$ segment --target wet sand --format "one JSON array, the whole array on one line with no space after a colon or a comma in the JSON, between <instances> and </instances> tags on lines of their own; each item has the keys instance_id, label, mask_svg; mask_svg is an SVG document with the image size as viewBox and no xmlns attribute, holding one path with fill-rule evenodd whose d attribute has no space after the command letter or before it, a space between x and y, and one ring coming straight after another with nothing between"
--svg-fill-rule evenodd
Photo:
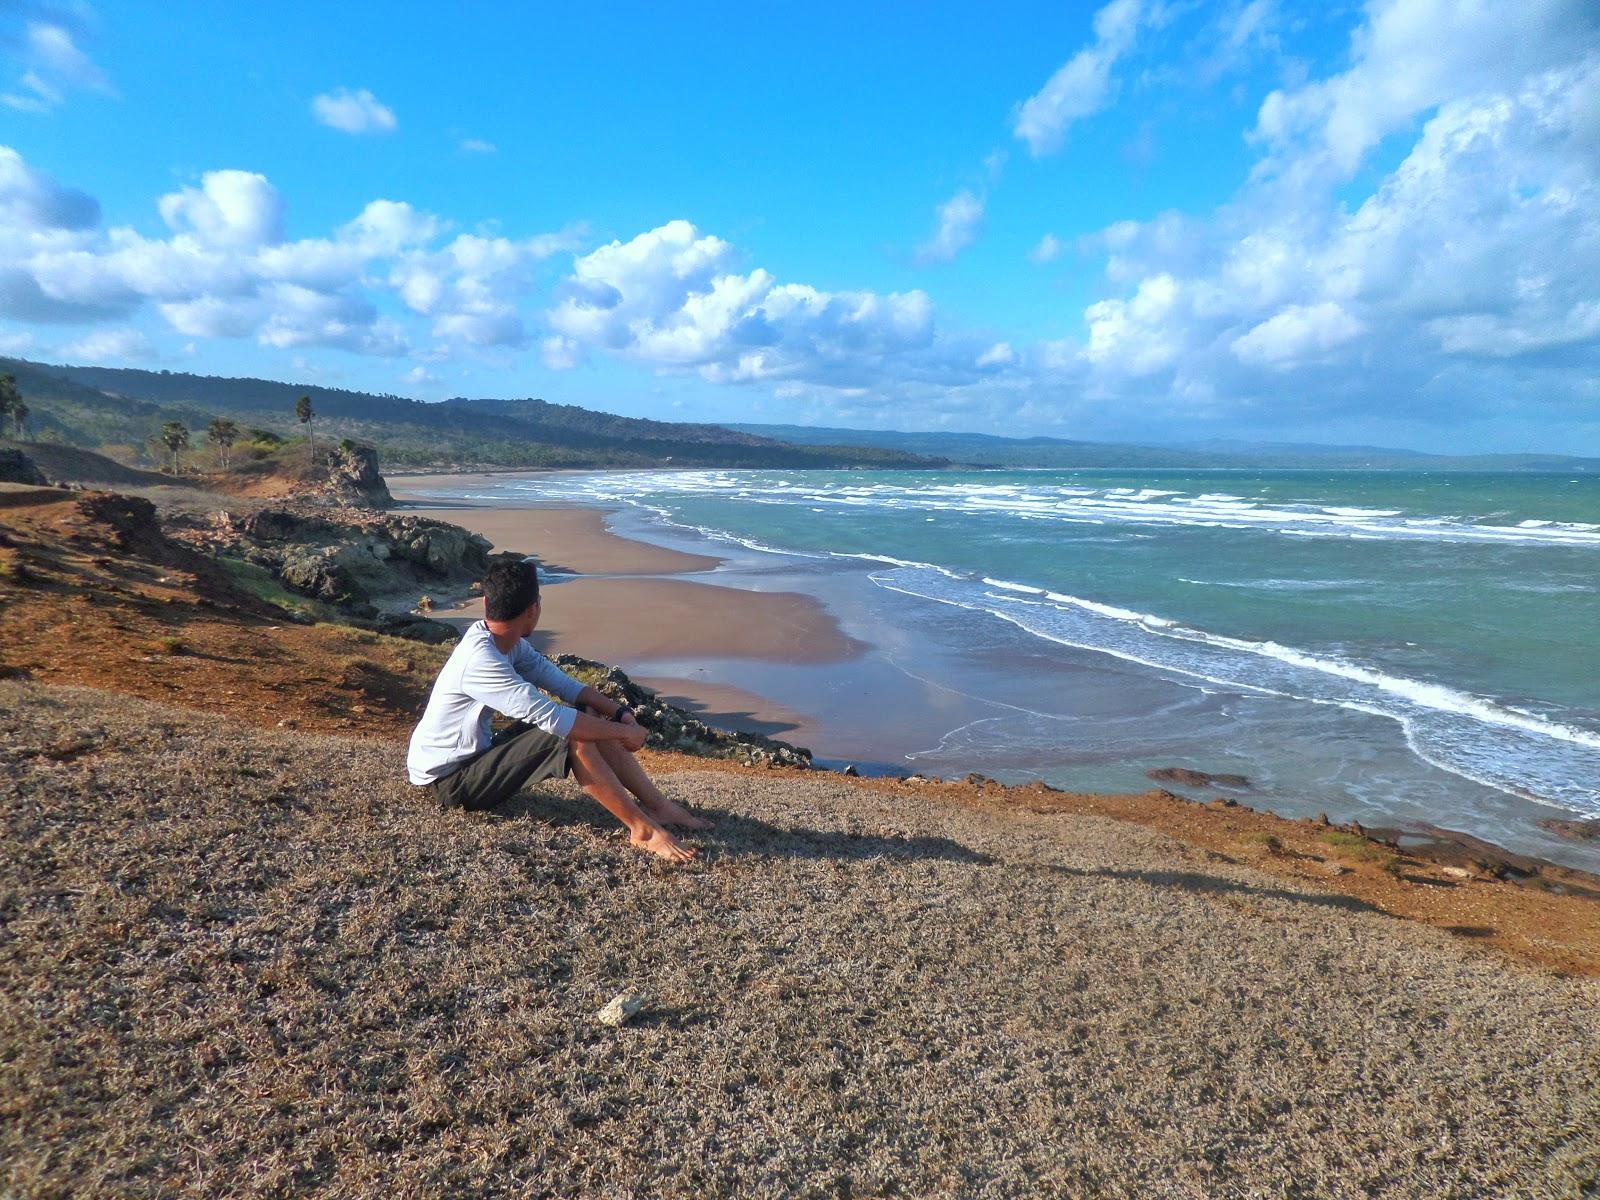
<instances>
[{"instance_id":1,"label":"wet sand","mask_svg":"<svg viewBox=\"0 0 1600 1200\"><path fill-rule=\"evenodd\" d=\"M710 556L686 553L615 535L605 528L605 514L599 509L571 506L543 506L535 508L441 505L409 497L406 501L423 516L451 523L488 538L498 550L537 557L542 571L591 575L658 575L702 572L712 570L723 560Z\"/></svg>"},{"instance_id":2,"label":"wet sand","mask_svg":"<svg viewBox=\"0 0 1600 1200\"><path fill-rule=\"evenodd\" d=\"M786 664L817 664L846 661L858 657L867 647L843 633L838 623L815 598L796 592L759 592L696 581L637 577L709 572L722 563L720 558L683 552L620 536L607 529L604 510L576 505L547 505L513 508L437 503L406 489L407 483L425 484L425 477L395 479L392 494L427 516L452 523L488 538L498 550L537 556L542 570L581 575L546 588L540 627L530 641L544 653L574 653L624 667L639 660L698 658L747 659ZM733 689L686 696L715 708L749 709L755 694ZM434 615L448 619L481 617L481 602L475 600ZM469 489L474 476L452 477L452 485ZM762 700L763 711L774 712L782 707Z\"/></svg>"},{"instance_id":3,"label":"wet sand","mask_svg":"<svg viewBox=\"0 0 1600 1200\"><path fill-rule=\"evenodd\" d=\"M622 580L579 578L550 585L545 589L540 625L530 641L544 654L574 653L624 667L639 660L697 658L748 659L787 664L818 664L847 661L860 655L866 646L844 634L835 619L812 597L792 592L753 592L683 580L661 579ZM480 617L483 610L479 601L435 614L445 618Z\"/></svg>"}]
</instances>

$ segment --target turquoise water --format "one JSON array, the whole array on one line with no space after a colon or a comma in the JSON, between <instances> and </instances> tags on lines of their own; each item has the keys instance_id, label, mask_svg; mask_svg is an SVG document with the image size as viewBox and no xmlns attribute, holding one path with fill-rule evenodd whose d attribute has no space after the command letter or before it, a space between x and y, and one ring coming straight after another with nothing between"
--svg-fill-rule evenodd
<instances>
[{"instance_id":1,"label":"turquoise water","mask_svg":"<svg viewBox=\"0 0 1600 1200\"><path fill-rule=\"evenodd\" d=\"M1395 722L1419 762L1480 785L1582 814L1600 813L1600 480L1560 476L1296 471L1079 471L947 472L657 472L508 480L478 498L567 499L635 506L670 524L758 549L838 563L855 555L877 588L1003 622L1039 642L1088 650L1161 675L1317 707L1336 706Z\"/></svg>"}]
</instances>

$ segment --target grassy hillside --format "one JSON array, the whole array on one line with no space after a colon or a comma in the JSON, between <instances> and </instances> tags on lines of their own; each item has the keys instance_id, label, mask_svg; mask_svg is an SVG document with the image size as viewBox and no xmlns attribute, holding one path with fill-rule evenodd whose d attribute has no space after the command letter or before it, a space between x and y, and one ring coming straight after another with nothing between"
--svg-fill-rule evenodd
<instances>
[{"instance_id":1,"label":"grassy hillside","mask_svg":"<svg viewBox=\"0 0 1600 1200\"><path fill-rule=\"evenodd\" d=\"M0 371L13 373L32 410L35 436L91 447L118 445L137 453L167 420L183 421L198 442L207 423L218 414L284 434L304 432L293 417L297 397L309 396L316 414L315 427L320 435L358 439L378 446L386 466L730 466L763 467L939 466L944 464L881 447L803 446L710 425L675 423L624 417L538 400L456 399L434 405L396 396L255 379L240 379L127 369L56 366L0 358Z\"/></svg>"},{"instance_id":2,"label":"grassy hillside","mask_svg":"<svg viewBox=\"0 0 1600 1200\"><path fill-rule=\"evenodd\" d=\"M664 870L632 850L569 781L539 786L492 814L447 813L403 780L404 741L260 731L125 698L0 681L0 804L8 853L0 857L6 952L0 962L1 1188L14 1195L617 1196L1581 1196L1599 1168L1600 1052L1593 983L1493 965L1466 943L1319 890L1193 854L1162 836L1102 818L920 800L827 777L661 763L665 788L718 820L694 869ZM622 1030L596 1024L595 1010L623 990L644 994L647 1009Z\"/></svg>"}]
</instances>

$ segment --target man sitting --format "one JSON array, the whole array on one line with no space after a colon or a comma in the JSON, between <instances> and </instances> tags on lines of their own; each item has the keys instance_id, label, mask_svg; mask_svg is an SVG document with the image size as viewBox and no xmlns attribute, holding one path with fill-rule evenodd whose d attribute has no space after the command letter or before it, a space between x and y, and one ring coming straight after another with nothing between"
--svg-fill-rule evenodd
<instances>
[{"instance_id":1,"label":"man sitting","mask_svg":"<svg viewBox=\"0 0 1600 1200\"><path fill-rule=\"evenodd\" d=\"M531 562L502 558L491 564L484 581L485 618L466 631L437 678L423 716L411 737L407 765L411 783L431 788L443 806L475 810L499 805L528 783L571 773L585 792L626 825L632 844L676 863L693 859L698 851L677 841L664 826L704 829L711 825L665 797L653 784L633 756L645 743L646 733L630 709L564 673L525 641L538 623L541 609L536 569ZM496 735L491 733L491 709L516 722ZM540 694L536 687L556 695L564 704Z\"/></svg>"}]
</instances>

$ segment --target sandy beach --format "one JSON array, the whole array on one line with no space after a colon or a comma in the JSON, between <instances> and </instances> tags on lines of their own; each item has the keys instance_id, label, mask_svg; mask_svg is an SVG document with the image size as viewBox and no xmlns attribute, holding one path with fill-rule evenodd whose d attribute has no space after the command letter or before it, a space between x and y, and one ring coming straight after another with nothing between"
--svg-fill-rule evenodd
<instances>
[{"instance_id":1,"label":"sandy beach","mask_svg":"<svg viewBox=\"0 0 1600 1200\"><path fill-rule=\"evenodd\" d=\"M713 570L721 560L712 556L689 554L614 535L605 528L604 513L594 508L553 506L508 509L495 507L436 505L410 498L406 503L429 518L450 522L488 538L498 550L537 557L542 572L594 575L657 575L692 573Z\"/></svg>"},{"instance_id":2,"label":"sandy beach","mask_svg":"<svg viewBox=\"0 0 1600 1200\"><path fill-rule=\"evenodd\" d=\"M607 529L605 511L583 506L544 505L516 508L436 504L406 488L428 477L394 480L395 498L431 518L448 521L490 539L496 550L535 555L546 572L570 572L583 577L552 582L546 589L544 609L533 643L544 653L574 653L626 668L641 660L743 659L776 664L822 664L848 661L861 653L863 644L843 633L837 621L813 597L793 592L756 592L701 580L643 578L714 571L722 559L683 552L618 535ZM811 717L750 690L716 679L682 674L641 680L671 693L674 702L714 724L809 745L820 733ZM445 620L481 617L481 603L472 601L436 614ZM468 489L472 477L454 477L451 484Z\"/></svg>"}]
</instances>

